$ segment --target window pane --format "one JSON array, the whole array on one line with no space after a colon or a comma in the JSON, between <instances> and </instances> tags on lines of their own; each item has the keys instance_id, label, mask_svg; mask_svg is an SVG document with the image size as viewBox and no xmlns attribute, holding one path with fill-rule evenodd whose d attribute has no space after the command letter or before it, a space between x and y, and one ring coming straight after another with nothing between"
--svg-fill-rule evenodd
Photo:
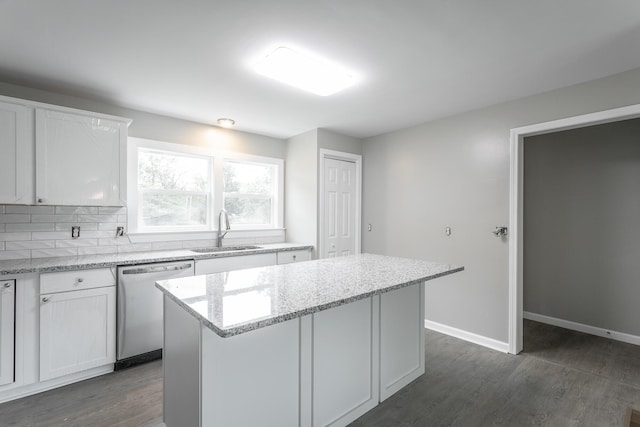
<instances>
[{"instance_id":1,"label":"window pane","mask_svg":"<svg viewBox=\"0 0 640 427\"><path fill-rule=\"evenodd\" d=\"M169 153L160 151L140 149L138 155L138 185L140 189L156 189L205 192L209 190L209 162L208 158L198 157L186 156L175 153Z\"/></svg>"},{"instance_id":2,"label":"window pane","mask_svg":"<svg viewBox=\"0 0 640 427\"><path fill-rule=\"evenodd\" d=\"M224 193L239 193L252 194L271 195L274 190L274 172L275 168L274 165L250 163L231 161L225 161L224 166Z\"/></svg>"},{"instance_id":3,"label":"window pane","mask_svg":"<svg viewBox=\"0 0 640 427\"><path fill-rule=\"evenodd\" d=\"M176 194L142 193L142 222L143 226L150 227L159 226L163 227L170 226L203 226L207 225L207 195Z\"/></svg>"},{"instance_id":4,"label":"window pane","mask_svg":"<svg viewBox=\"0 0 640 427\"><path fill-rule=\"evenodd\" d=\"M230 221L233 228L233 224L256 225L270 225L272 222L271 216L272 210L272 200L269 198L261 198L259 199L238 197L229 195L225 195L224 206L230 217Z\"/></svg>"}]
</instances>

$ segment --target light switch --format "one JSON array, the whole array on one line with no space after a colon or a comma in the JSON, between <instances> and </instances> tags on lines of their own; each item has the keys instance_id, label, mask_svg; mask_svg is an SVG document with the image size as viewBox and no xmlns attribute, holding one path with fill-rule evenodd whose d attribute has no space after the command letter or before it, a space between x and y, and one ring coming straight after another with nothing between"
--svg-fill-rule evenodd
<instances>
[{"instance_id":1,"label":"light switch","mask_svg":"<svg viewBox=\"0 0 640 427\"><path fill-rule=\"evenodd\" d=\"M447 227L446 226L445 231L446 236L450 236L451 234L451 227Z\"/></svg>"}]
</instances>

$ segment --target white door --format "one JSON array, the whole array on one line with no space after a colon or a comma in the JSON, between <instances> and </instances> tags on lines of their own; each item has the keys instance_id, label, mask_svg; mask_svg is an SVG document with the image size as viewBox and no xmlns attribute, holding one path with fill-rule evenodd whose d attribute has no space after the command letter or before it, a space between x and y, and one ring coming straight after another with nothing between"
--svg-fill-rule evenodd
<instances>
[{"instance_id":1,"label":"white door","mask_svg":"<svg viewBox=\"0 0 640 427\"><path fill-rule=\"evenodd\" d=\"M352 255L356 252L356 234L355 230L356 218L356 163L349 161L326 158L324 162L324 179L323 204L324 208L323 217L324 224L323 231L322 258Z\"/></svg>"},{"instance_id":2,"label":"white door","mask_svg":"<svg viewBox=\"0 0 640 427\"><path fill-rule=\"evenodd\" d=\"M53 378L109 364L115 362L115 306L116 286L40 295L40 382Z\"/></svg>"},{"instance_id":3,"label":"white door","mask_svg":"<svg viewBox=\"0 0 640 427\"><path fill-rule=\"evenodd\" d=\"M15 298L15 282L11 280L0 281L0 385L10 384L14 382L14 340Z\"/></svg>"},{"instance_id":4,"label":"white door","mask_svg":"<svg viewBox=\"0 0 640 427\"><path fill-rule=\"evenodd\" d=\"M123 122L87 115L37 108L36 113L36 203L54 205L105 206L123 206L125 202L125 170L124 153L126 149L127 124Z\"/></svg>"},{"instance_id":5,"label":"white door","mask_svg":"<svg viewBox=\"0 0 640 427\"><path fill-rule=\"evenodd\" d=\"M32 204L34 182L32 177L33 171L33 151L32 110L27 107L10 103L0 102L0 204Z\"/></svg>"}]
</instances>

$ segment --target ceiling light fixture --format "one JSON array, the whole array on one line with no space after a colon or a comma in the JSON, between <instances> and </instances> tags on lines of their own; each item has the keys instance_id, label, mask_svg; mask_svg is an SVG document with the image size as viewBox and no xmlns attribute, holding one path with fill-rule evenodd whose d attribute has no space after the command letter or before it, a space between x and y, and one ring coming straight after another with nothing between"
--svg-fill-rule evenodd
<instances>
[{"instance_id":1,"label":"ceiling light fixture","mask_svg":"<svg viewBox=\"0 0 640 427\"><path fill-rule=\"evenodd\" d=\"M322 96L328 96L344 89L354 84L356 80L355 76L341 67L320 58L294 50L288 47L280 46L258 62L255 66L255 71L263 75L284 83L313 93Z\"/></svg>"},{"instance_id":2,"label":"ceiling light fixture","mask_svg":"<svg viewBox=\"0 0 640 427\"><path fill-rule=\"evenodd\" d=\"M226 118L221 118L217 119L217 124L222 127L229 128L233 127L235 123L236 122L232 119Z\"/></svg>"}]
</instances>

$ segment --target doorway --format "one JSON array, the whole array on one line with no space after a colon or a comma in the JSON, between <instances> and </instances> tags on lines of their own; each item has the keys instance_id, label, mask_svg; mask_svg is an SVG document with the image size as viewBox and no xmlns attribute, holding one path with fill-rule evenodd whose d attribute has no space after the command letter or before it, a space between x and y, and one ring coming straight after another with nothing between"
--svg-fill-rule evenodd
<instances>
[{"instance_id":1,"label":"doorway","mask_svg":"<svg viewBox=\"0 0 640 427\"><path fill-rule=\"evenodd\" d=\"M322 149L320 149L320 157L319 179L320 187L319 220L319 245L318 252L320 258L334 257L351 255L360 252L361 248L361 208L362 156L353 154Z\"/></svg>"},{"instance_id":2,"label":"doorway","mask_svg":"<svg viewBox=\"0 0 640 427\"><path fill-rule=\"evenodd\" d=\"M524 143L526 137L567 130L598 124L610 123L640 117L640 104L590 114L512 129L510 143L511 154L510 163L510 228L509 251L509 353L518 354L523 348L523 247L524 237L523 233L524 177L523 171L524 161Z\"/></svg>"}]
</instances>

